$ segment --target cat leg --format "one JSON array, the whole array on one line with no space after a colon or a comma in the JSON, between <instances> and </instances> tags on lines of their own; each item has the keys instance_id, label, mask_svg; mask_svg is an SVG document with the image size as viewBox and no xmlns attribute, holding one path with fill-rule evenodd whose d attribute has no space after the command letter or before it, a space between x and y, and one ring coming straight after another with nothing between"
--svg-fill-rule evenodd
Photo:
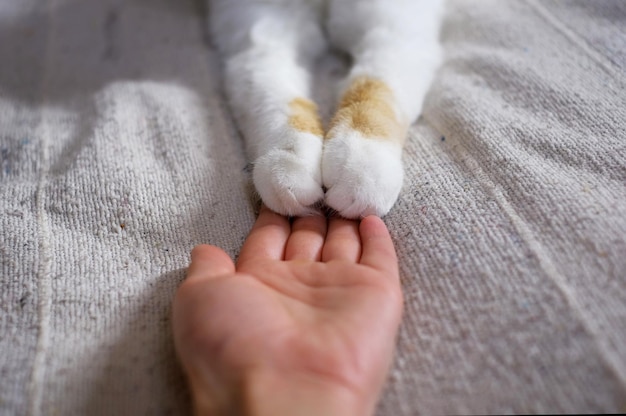
<instances>
[{"instance_id":1,"label":"cat leg","mask_svg":"<svg viewBox=\"0 0 626 416\"><path fill-rule=\"evenodd\" d=\"M225 87L232 111L246 142L247 150L252 161L254 186L268 208L285 215L300 216L315 212L310 206L323 199L321 175L321 160L324 132L315 103L311 99L311 78L310 69L316 56L325 50L326 42L321 29L319 11L306 2L297 2L282 0L267 1L241 0L214 0L211 5L211 28L224 61Z\"/></svg>"},{"instance_id":2,"label":"cat leg","mask_svg":"<svg viewBox=\"0 0 626 416\"><path fill-rule=\"evenodd\" d=\"M334 0L331 4L328 25L331 42L350 53L353 59L353 65L343 87L343 92L326 136L322 161L323 184L327 189L325 203L347 218L355 218L371 214L382 216L390 210L399 195L403 180L402 151L408 128L418 115L423 101L439 62L440 54L438 37L441 0L397 0L392 3L384 0Z\"/></svg>"}]
</instances>

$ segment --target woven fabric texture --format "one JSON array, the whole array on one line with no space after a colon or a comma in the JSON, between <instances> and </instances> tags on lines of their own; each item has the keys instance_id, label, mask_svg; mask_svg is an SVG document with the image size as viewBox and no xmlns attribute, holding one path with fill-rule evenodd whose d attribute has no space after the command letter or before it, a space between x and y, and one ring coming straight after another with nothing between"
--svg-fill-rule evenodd
<instances>
[{"instance_id":1,"label":"woven fabric texture","mask_svg":"<svg viewBox=\"0 0 626 416\"><path fill-rule=\"evenodd\" d=\"M426 100L423 115L412 128L405 152L406 182L398 202L386 219L398 250L405 298L405 315L398 341L397 357L377 412L378 416L409 416L418 414L626 412L626 6L618 0L450 0L440 38L445 48L445 61ZM177 415L190 413L188 390L174 355L170 323L170 302L183 277L190 249L199 242L221 245L234 257L254 220L255 205L242 144L221 92L220 65L204 29L206 9L200 1L140 0L3 0L0 11L0 415Z\"/></svg>"}]
</instances>

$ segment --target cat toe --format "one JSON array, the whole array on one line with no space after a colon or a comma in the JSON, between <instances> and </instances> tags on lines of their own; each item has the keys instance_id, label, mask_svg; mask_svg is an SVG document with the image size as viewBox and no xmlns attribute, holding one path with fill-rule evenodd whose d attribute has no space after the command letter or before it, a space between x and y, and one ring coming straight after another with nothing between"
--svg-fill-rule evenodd
<instances>
[{"instance_id":1,"label":"cat toe","mask_svg":"<svg viewBox=\"0 0 626 416\"><path fill-rule=\"evenodd\" d=\"M265 204L272 210L285 216L304 216L314 214L317 210L314 205L323 199L324 195L321 182L321 175L319 165L319 158L309 154L307 159L288 150L276 149L257 159L254 165L253 180L256 188Z\"/></svg>"},{"instance_id":2,"label":"cat toe","mask_svg":"<svg viewBox=\"0 0 626 416\"><path fill-rule=\"evenodd\" d=\"M325 196L325 203L345 218L359 218L370 215L384 216L392 208L401 190L403 178L403 170L401 162L401 148L396 144L384 141L359 137L359 133L355 132L338 139L332 139L327 142L324 151L322 162L323 183L327 190Z\"/></svg>"}]
</instances>

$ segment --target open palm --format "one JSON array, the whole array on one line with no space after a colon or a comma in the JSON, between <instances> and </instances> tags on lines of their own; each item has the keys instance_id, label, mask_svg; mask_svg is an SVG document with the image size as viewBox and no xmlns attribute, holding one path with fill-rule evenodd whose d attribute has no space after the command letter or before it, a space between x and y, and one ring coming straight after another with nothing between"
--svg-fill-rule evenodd
<instances>
[{"instance_id":1,"label":"open palm","mask_svg":"<svg viewBox=\"0 0 626 416\"><path fill-rule=\"evenodd\" d=\"M368 217L360 222L317 216L298 218L291 223L288 219L263 208L242 249L236 266L224 251L214 246L199 246L194 249L188 277L179 290L174 303L175 336L178 353L190 379L197 408L218 411L227 408L234 395L276 394L281 389L307 384L313 388L330 389L359 401L359 411L363 414L371 412L385 378L393 351L395 335L400 321L402 305L395 252L386 228L378 217ZM250 377L263 380L258 392L240 392Z\"/></svg>"}]
</instances>

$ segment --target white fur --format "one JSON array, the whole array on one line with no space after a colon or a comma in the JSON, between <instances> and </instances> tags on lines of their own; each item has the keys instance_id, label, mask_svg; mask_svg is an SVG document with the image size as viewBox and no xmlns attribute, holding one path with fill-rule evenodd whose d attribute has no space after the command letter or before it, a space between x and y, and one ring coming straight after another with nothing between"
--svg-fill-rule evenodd
<instances>
[{"instance_id":1,"label":"white fur","mask_svg":"<svg viewBox=\"0 0 626 416\"><path fill-rule=\"evenodd\" d=\"M310 206L321 199L345 217L353 218L369 214L384 215L392 207L402 186L401 150L404 138L400 137L392 141L361 137L358 132L347 129L324 143L312 134L295 131L289 124L289 101L299 97L311 99L311 67L315 59L326 50L329 43L352 54L354 64L344 85L348 85L352 79L363 75L384 81L393 91L397 119L409 125L420 113L422 102L439 61L438 30L442 0L211 0L211 29L224 59L226 91L235 117L244 136L253 165L253 180L262 199L271 209L286 215L304 215L312 212ZM321 186L328 188L325 196Z\"/></svg>"},{"instance_id":2,"label":"white fur","mask_svg":"<svg viewBox=\"0 0 626 416\"><path fill-rule=\"evenodd\" d=\"M377 215L383 215L389 211L397 198L402 186L403 172L401 161L402 148L396 143L385 141L380 141L362 137L360 133L353 130L347 130L341 134L341 140L330 140L324 148L322 168L324 185L327 189L325 200L327 204L347 218L355 218L372 214Z\"/></svg>"}]
</instances>

